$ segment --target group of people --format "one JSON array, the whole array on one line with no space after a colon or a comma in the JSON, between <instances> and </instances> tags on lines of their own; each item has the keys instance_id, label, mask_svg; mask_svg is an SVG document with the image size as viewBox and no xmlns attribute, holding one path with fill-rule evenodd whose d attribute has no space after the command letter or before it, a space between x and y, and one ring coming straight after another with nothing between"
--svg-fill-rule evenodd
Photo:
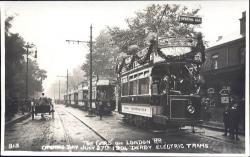
<instances>
[{"instance_id":1,"label":"group of people","mask_svg":"<svg viewBox=\"0 0 250 157\"><path fill-rule=\"evenodd\" d=\"M227 136L229 133L229 137L232 139L239 140L239 136L238 138L239 132L239 125L241 117L240 114L241 114L240 109L240 101L236 98L238 97L230 97L230 102L226 107L223 113L223 120L225 129L224 132L223 136Z\"/></svg>"}]
</instances>

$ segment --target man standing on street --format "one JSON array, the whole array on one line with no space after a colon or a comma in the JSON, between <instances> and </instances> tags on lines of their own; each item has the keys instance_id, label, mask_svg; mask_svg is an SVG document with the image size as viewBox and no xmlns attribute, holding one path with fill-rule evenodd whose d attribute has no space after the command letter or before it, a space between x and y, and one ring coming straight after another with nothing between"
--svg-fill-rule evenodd
<instances>
[{"instance_id":1,"label":"man standing on street","mask_svg":"<svg viewBox=\"0 0 250 157\"><path fill-rule=\"evenodd\" d=\"M230 130L228 129L230 129L229 124L230 126L229 122L230 124L229 119L229 107L230 109L229 105L227 105L223 113L223 117L224 127L224 132L223 136L227 136L227 132L228 134Z\"/></svg>"},{"instance_id":2,"label":"man standing on street","mask_svg":"<svg viewBox=\"0 0 250 157\"><path fill-rule=\"evenodd\" d=\"M229 122L230 120L230 130L231 136L230 134L231 139L239 140L238 136L239 132L238 133L239 129L240 117L238 99L235 95L233 98L232 96L232 99L229 113L230 117Z\"/></svg>"},{"instance_id":3,"label":"man standing on street","mask_svg":"<svg viewBox=\"0 0 250 157\"><path fill-rule=\"evenodd\" d=\"M39 106L40 105L44 105L46 97L45 99L44 93L43 92L42 95L40 98ZM41 114L41 119L44 120L45 120L44 114L42 112Z\"/></svg>"},{"instance_id":4,"label":"man standing on street","mask_svg":"<svg viewBox=\"0 0 250 157\"><path fill-rule=\"evenodd\" d=\"M101 101L99 101L99 112L100 120L102 120L103 110L103 105Z\"/></svg>"}]
</instances>

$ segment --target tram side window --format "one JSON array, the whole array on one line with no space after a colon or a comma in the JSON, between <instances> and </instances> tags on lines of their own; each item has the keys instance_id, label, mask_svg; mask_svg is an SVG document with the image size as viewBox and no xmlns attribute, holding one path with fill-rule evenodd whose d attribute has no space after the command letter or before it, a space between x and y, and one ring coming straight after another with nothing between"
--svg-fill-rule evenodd
<instances>
[{"instance_id":1,"label":"tram side window","mask_svg":"<svg viewBox=\"0 0 250 157\"><path fill-rule=\"evenodd\" d=\"M128 95L128 83L126 82L127 83L123 83L122 86L122 96Z\"/></svg>"},{"instance_id":2,"label":"tram side window","mask_svg":"<svg viewBox=\"0 0 250 157\"><path fill-rule=\"evenodd\" d=\"M136 79L135 81L131 81L130 83L129 90L129 95L137 95L137 91L138 87L137 86L138 82Z\"/></svg>"},{"instance_id":3,"label":"tram side window","mask_svg":"<svg viewBox=\"0 0 250 157\"><path fill-rule=\"evenodd\" d=\"M96 91L93 91L92 95L92 99L96 99Z\"/></svg>"},{"instance_id":4,"label":"tram side window","mask_svg":"<svg viewBox=\"0 0 250 157\"><path fill-rule=\"evenodd\" d=\"M87 99L88 95L86 92L83 92L83 98L81 99Z\"/></svg>"},{"instance_id":5,"label":"tram side window","mask_svg":"<svg viewBox=\"0 0 250 157\"><path fill-rule=\"evenodd\" d=\"M149 92L149 78L142 78L144 79L140 79L139 82L139 94L148 94Z\"/></svg>"},{"instance_id":6,"label":"tram side window","mask_svg":"<svg viewBox=\"0 0 250 157\"><path fill-rule=\"evenodd\" d=\"M158 83L154 83L153 85L152 83L152 94L154 95L158 95L159 93L158 87Z\"/></svg>"},{"instance_id":7,"label":"tram side window","mask_svg":"<svg viewBox=\"0 0 250 157\"><path fill-rule=\"evenodd\" d=\"M83 91L79 91L78 96L78 100L82 100L83 97L82 92Z\"/></svg>"}]
</instances>

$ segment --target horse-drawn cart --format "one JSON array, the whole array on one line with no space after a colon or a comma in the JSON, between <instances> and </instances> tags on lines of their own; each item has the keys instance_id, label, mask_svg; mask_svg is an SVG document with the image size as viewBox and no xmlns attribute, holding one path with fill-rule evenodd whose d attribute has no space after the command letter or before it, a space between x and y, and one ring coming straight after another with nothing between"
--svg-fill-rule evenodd
<instances>
[{"instance_id":1,"label":"horse-drawn cart","mask_svg":"<svg viewBox=\"0 0 250 157\"><path fill-rule=\"evenodd\" d=\"M37 104L36 102L35 105L31 107L32 120L34 120L34 118L37 114L41 114L42 116L47 113L48 114L52 116L52 119L54 119L54 107L52 103L49 99L45 98L43 98L39 100Z\"/></svg>"}]
</instances>

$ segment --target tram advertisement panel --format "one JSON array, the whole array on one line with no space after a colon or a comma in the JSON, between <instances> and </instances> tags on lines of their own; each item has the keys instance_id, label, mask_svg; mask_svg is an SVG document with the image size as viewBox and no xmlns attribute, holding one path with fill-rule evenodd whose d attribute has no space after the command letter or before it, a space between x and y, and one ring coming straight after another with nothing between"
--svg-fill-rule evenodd
<instances>
[{"instance_id":1,"label":"tram advertisement panel","mask_svg":"<svg viewBox=\"0 0 250 157\"><path fill-rule=\"evenodd\" d=\"M152 110L150 106L138 106L126 105L122 105L122 112L124 113L128 113L138 115L149 117L152 117Z\"/></svg>"}]
</instances>

